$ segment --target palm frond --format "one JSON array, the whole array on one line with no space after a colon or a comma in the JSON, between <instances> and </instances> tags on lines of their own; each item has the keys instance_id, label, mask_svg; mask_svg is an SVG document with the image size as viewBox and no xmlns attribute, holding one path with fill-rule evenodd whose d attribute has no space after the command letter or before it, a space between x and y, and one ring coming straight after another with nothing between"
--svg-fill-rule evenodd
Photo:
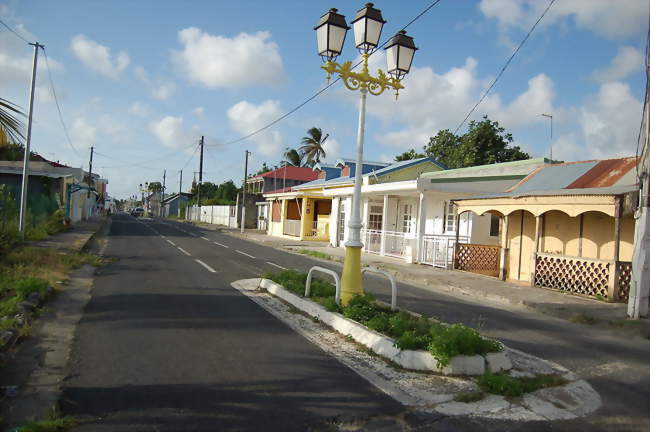
<instances>
[{"instance_id":1,"label":"palm frond","mask_svg":"<svg viewBox=\"0 0 650 432\"><path fill-rule=\"evenodd\" d=\"M10 142L20 143L25 139L23 131L24 126L22 121L17 117L24 115L16 105L4 99L0 98L0 128Z\"/></svg>"}]
</instances>

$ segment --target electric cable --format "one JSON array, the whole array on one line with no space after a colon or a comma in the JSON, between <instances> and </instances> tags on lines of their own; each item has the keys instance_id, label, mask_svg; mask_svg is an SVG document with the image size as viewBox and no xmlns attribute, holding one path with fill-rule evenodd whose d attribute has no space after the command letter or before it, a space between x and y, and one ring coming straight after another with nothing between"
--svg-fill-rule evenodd
<instances>
[{"instance_id":1,"label":"electric cable","mask_svg":"<svg viewBox=\"0 0 650 432\"><path fill-rule=\"evenodd\" d=\"M492 89L496 84L512 61L533 32L539 23L544 17L556 0L551 0L543 12L511 55L506 62L490 85L485 91L481 97L457 127L453 133L456 134L487 96Z\"/></svg>"},{"instance_id":2,"label":"electric cable","mask_svg":"<svg viewBox=\"0 0 650 432\"><path fill-rule=\"evenodd\" d=\"M31 42L21 35L7 24L2 20L0 18L0 24L4 25L3 26L17 37L23 41L28 44L32 44L32 42Z\"/></svg>"}]
</instances>

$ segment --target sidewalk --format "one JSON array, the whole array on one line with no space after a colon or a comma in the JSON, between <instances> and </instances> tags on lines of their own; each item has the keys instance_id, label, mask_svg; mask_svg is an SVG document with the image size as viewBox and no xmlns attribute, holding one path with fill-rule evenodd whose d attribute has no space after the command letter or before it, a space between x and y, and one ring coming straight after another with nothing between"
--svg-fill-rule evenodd
<instances>
[{"instance_id":1,"label":"sidewalk","mask_svg":"<svg viewBox=\"0 0 650 432\"><path fill-rule=\"evenodd\" d=\"M614 321L626 320L627 307L626 303L610 303L563 293L552 290L505 282L491 277L461 271L447 270L419 264L411 264L399 259L362 252L362 264L377 267L393 273L398 281L409 283L427 290L460 296L468 296L474 299L481 298L487 301L511 306L526 307L542 313L569 320L577 315L595 318L604 324ZM323 253L329 256L329 260L342 263L345 253L345 248L334 248L323 242L310 242L267 236L263 230L248 230L243 234L237 229L213 225L199 224L203 228L221 231L228 234L270 246L295 252L303 249Z\"/></svg>"},{"instance_id":2,"label":"sidewalk","mask_svg":"<svg viewBox=\"0 0 650 432\"><path fill-rule=\"evenodd\" d=\"M69 230L50 236L44 240L36 241L30 241L26 243L28 246L53 248L63 252L78 252L83 249L96 232L100 230L102 226L108 219L102 216L95 216L87 220L78 222L72 225Z\"/></svg>"}]
</instances>

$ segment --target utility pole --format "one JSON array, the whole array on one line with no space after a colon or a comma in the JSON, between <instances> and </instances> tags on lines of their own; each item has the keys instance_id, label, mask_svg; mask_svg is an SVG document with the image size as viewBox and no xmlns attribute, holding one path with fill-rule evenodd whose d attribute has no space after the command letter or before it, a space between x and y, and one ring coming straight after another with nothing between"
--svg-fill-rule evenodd
<instances>
[{"instance_id":1,"label":"utility pole","mask_svg":"<svg viewBox=\"0 0 650 432\"><path fill-rule=\"evenodd\" d=\"M31 80L28 114L28 121L26 141L24 156L24 161L22 177L21 194L21 200L19 218L19 230L24 241L25 235L25 223L28 187L28 175L30 156L31 133L34 103L34 99L36 76L37 67L38 49L40 48L44 48L44 46L37 42L28 44L34 46L32 75Z\"/></svg>"},{"instance_id":2,"label":"utility pole","mask_svg":"<svg viewBox=\"0 0 650 432\"><path fill-rule=\"evenodd\" d=\"M246 201L246 194L247 178L248 156L252 153L247 150L245 152L245 163L243 187L242 200L241 226L241 233L244 233L245 229L245 223Z\"/></svg>"},{"instance_id":3,"label":"utility pole","mask_svg":"<svg viewBox=\"0 0 650 432\"><path fill-rule=\"evenodd\" d=\"M650 100L649 89L650 65L646 60L646 104L643 116L643 151L638 162L639 207L635 215L636 221L635 226L634 249L632 264L632 270L630 290L628 304L628 316L633 319L648 316L650 283L650 223L649 206L650 184L650 108L648 104ZM646 55L650 57L650 52Z\"/></svg>"},{"instance_id":4,"label":"utility pole","mask_svg":"<svg viewBox=\"0 0 650 432\"><path fill-rule=\"evenodd\" d=\"M180 219L181 213L180 213L182 201L182 178L183 172L181 169L180 171L179 187L178 198L177 215ZM186 211L187 213L187 208Z\"/></svg>"},{"instance_id":5,"label":"utility pole","mask_svg":"<svg viewBox=\"0 0 650 432\"><path fill-rule=\"evenodd\" d=\"M201 197L202 176L203 172L203 160L204 140L204 136L201 137L200 146L200 159L199 176L198 195L197 200L199 211L199 221L200 219Z\"/></svg>"},{"instance_id":6,"label":"utility pole","mask_svg":"<svg viewBox=\"0 0 650 432\"><path fill-rule=\"evenodd\" d=\"M553 115L549 114L540 114L544 117L546 117L550 119L550 159L552 163L553 158L552 153L552 149L553 129Z\"/></svg>"},{"instance_id":7,"label":"utility pole","mask_svg":"<svg viewBox=\"0 0 650 432\"><path fill-rule=\"evenodd\" d=\"M183 172L184 171L180 170L179 191L179 200L182 193L182 184Z\"/></svg>"},{"instance_id":8,"label":"utility pole","mask_svg":"<svg viewBox=\"0 0 650 432\"><path fill-rule=\"evenodd\" d=\"M163 207L163 202L165 198L166 180L166 169L164 169L163 180L163 181L160 204L160 217L162 217L164 216Z\"/></svg>"},{"instance_id":9,"label":"utility pole","mask_svg":"<svg viewBox=\"0 0 650 432\"><path fill-rule=\"evenodd\" d=\"M90 151L89 170L89 188L87 192L87 198L91 197L90 196L90 190L92 187L92 166L93 160L94 148L95 147L91 146Z\"/></svg>"}]
</instances>

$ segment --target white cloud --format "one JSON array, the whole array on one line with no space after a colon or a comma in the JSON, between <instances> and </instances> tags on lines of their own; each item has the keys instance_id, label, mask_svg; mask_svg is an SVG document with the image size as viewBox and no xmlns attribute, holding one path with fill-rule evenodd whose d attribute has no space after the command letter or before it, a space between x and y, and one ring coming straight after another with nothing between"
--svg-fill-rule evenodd
<instances>
[{"instance_id":1,"label":"white cloud","mask_svg":"<svg viewBox=\"0 0 650 432\"><path fill-rule=\"evenodd\" d=\"M258 32L254 34L242 33L232 38L212 35L194 27L190 27L180 31L177 36L184 49L179 51L173 50L171 54L171 59L181 73L189 82L211 88L234 88L248 86L276 86L284 82L283 62L277 44L270 40L271 34L267 32Z\"/></svg>"},{"instance_id":2,"label":"white cloud","mask_svg":"<svg viewBox=\"0 0 650 432\"><path fill-rule=\"evenodd\" d=\"M152 97L159 100L167 100L173 93L175 89L175 85L173 82L160 78L151 78L147 71L142 66L138 66L134 68L134 73L137 78L146 85Z\"/></svg>"},{"instance_id":3,"label":"white cloud","mask_svg":"<svg viewBox=\"0 0 650 432\"><path fill-rule=\"evenodd\" d=\"M71 134L71 138L78 148L88 148L96 144L97 134L97 128L84 117L78 117L72 122Z\"/></svg>"},{"instance_id":4,"label":"white cloud","mask_svg":"<svg viewBox=\"0 0 650 432\"><path fill-rule=\"evenodd\" d=\"M580 121L587 151L592 157L599 158L633 155L635 151L642 110L642 102L638 100L631 94L630 87L626 84L618 82L611 82L601 86L596 96L581 109Z\"/></svg>"},{"instance_id":5,"label":"white cloud","mask_svg":"<svg viewBox=\"0 0 650 432\"><path fill-rule=\"evenodd\" d=\"M128 109L129 113L133 114L139 117L148 117L149 115L149 107L142 103L136 101Z\"/></svg>"},{"instance_id":6,"label":"white cloud","mask_svg":"<svg viewBox=\"0 0 650 432\"><path fill-rule=\"evenodd\" d=\"M330 136L325 142L323 146L324 150L325 150L326 156L324 160L328 162L333 163L339 158L341 157L340 150L340 145L338 141Z\"/></svg>"},{"instance_id":7,"label":"white cloud","mask_svg":"<svg viewBox=\"0 0 650 432\"><path fill-rule=\"evenodd\" d=\"M232 129L241 135L246 135L266 125L280 116L282 112L278 101L271 100L267 100L258 105L253 104L246 101L241 101L229 108L227 113ZM257 144L257 151L265 156L275 156L279 155L283 147L283 140L281 134L276 130L268 129L250 138Z\"/></svg>"},{"instance_id":8,"label":"white cloud","mask_svg":"<svg viewBox=\"0 0 650 432\"><path fill-rule=\"evenodd\" d=\"M88 38L82 34L78 34L71 39L70 47L75 56L87 67L96 72L113 79L117 79L121 73L127 68L130 62L127 52L121 51L115 55L111 55L111 49Z\"/></svg>"},{"instance_id":9,"label":"white cloud","mask_svg":"<svg viewBox=\"0 0 650 432\"><path fill-rule=\"evenodd\" d=\"M595 70L592 75L592 78L601 83L621 80L633 73L641 71L643 69L644 61L644 56L641 51L631 46L623 46L619 48L617 55L612 60L609 66L605 68Z\"/></svg>"},{"instance_id":10,"label":"white cloud","mask_svg":"<svg viewBox=\"0 0 650 432\"><path fill-rule=\"evenodd\" d=\"M648 6L647 1L637 0L571 0L567 1L557 1L550 9L547 15L541 23L542 27L571 20L577 27L589 30L595 33L608 38L623 38L641 34L646 30ZM533 0L481 0L479 8L486 17L496 19L502 30L506 30L510 28L529 29L549 3L545 1Z\"/></svg>"},{"instance_id":11,"label":"white cloud","mask_svg":"<svg viewBox=\"0 0 650 432\"><path fill-rule=\"evenodd\" d=\"M167 116L155 121L150 122L150 130L159 140L164 146L169 148L189 151L193 151L191 144L199 141L201 134L196 128L187 128L182 117Z\"/></svg>"},{"instance_id":12,"label":"white cloud","mask_svg":"<svg viewBox=\"0 0 650 432\"><path fill-rule=\"evenodd\" d=\"M197 117L202 118L204 118L205 114L205 111L203 107L197 107L192 111Z\"/></svg>"}]
</instances>

